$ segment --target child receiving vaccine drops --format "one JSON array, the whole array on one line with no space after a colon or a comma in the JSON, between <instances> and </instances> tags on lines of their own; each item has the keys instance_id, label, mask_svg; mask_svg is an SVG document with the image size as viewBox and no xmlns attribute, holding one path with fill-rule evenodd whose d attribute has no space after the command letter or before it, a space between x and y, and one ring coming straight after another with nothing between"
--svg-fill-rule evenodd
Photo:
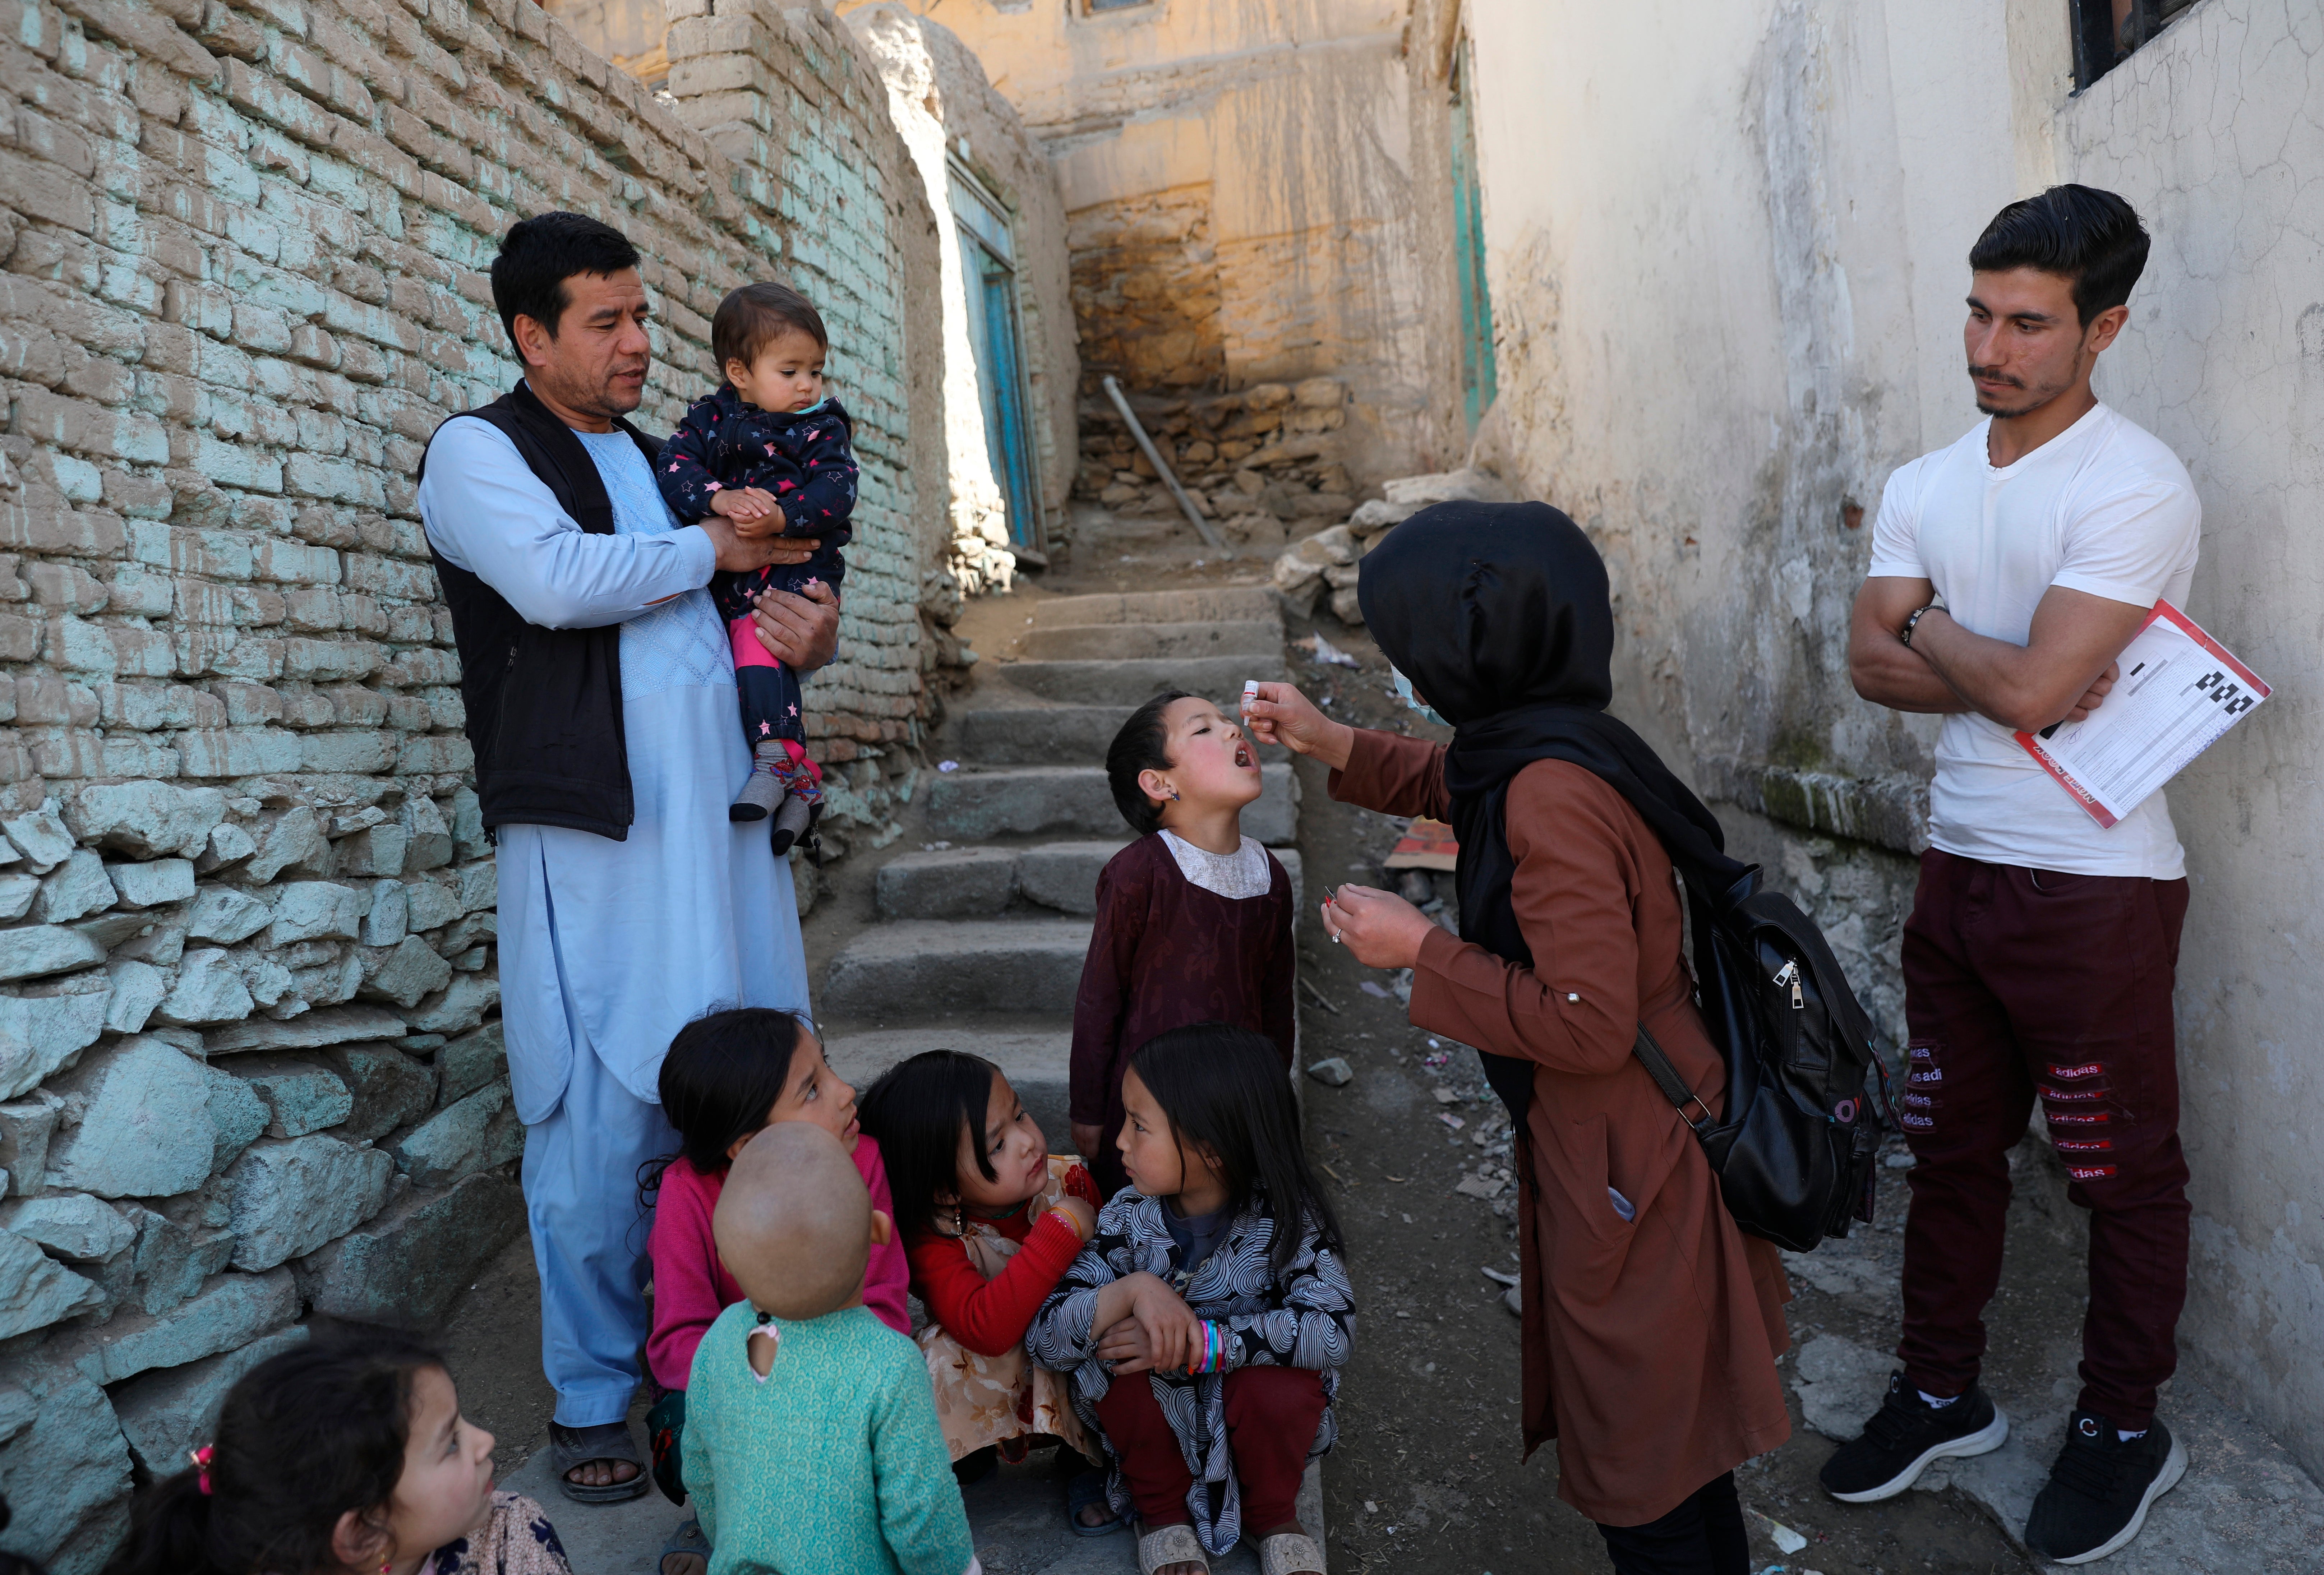
<instances>
[{"instance_id":1,"label":"child receiving vaccine drops","mask_svg":"<svg viewBox=\"0 0 2324 1575\"><path fill-rule=\"evenodd\" d=\"M1118 808L1139 838L1110 860L1098 880L1095 924L1075 1002L1068 1107L1074 1141L1109 1198L1127 1183L1114 1144L1124 1118L1120 1090L1129 1053L1157 1034L1196 1021L1222 1021L1261 1033L1276 1045L1286 1075L1294 1057L1296 962L1290 879L1278 861L1240 827L1240 813L1262 792L1254 742L1209 701L1181 693L1166 693L1139 706L1117 734L1106 757L1109 785Z\"/></svg>"},{"instance_id":2,"label":"child receiving vaccine drops","mask_svg":"<svg viewBox=\"0 0 2324 1575\"><path fill-rule=\"evenodd\" d=\"M661 451L655 474L670 509L689 524L714 511L729 519L738 536L813 538L820 546L804 564L714 574L709 589L730 633L743 730L753 754L753 770L729 812L733 821L753 821L774 814L773 844L779 856L805 832L821 798L820 769L806 752L802 693L796 673L772 657L756 637L752 615L759 599L771 590L798 593L818 578L836 591L846 571L841 550L850 540L859 472L850 444L852 423L844 408L823 391L828 335L817 310L798 292L777 282L758 282L734 290L721 303L712 323L713 353L724 379L717 389L696 401Z\"/></svg>"}]
</instances>

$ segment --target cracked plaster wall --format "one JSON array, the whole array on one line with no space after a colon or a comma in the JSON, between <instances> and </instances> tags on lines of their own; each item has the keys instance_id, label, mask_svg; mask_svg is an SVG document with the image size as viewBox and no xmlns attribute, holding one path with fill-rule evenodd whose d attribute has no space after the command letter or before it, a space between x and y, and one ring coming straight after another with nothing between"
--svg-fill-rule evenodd
<instances>
[{"instance_id":1,"label":"cracked plaster wall","mask_svg":"<svg viewBox=\"0 0 2324 1575\"><path fill-rule=\"evenodd\" d=\"M2324 1463L2324 1158L2299 1124L2324 1094L2317 914L2324 898L2324 803L2318 795L2319 510L2324 500L2324 34L2316 7L2281 0L2205 0L2082 97L2070 97L2066 6L2052 0L1981 0L1958 6L1770 0L1710 8L1663 0L1610 8L1568 0L1468 0L1502 397L1480 436L1480 457L1574 515L1607 552L1621 631L1617 707L1717 802L1738 843L1831 926L1883 1027L1902 1027L1895 947L1924 827L1934 720L1898 716L1858 701L1845 674L1846 625L1883 484L1895 465L1956 438L1978 420L1960 364L1967 247L2001 205L2062 178L2122 190L2157 236L2127 333L2099 364L2099 394L2168 441L2190 466L2205 504L2205 547L2190 608L2276 686L2276 698L2170 789L2195 886L2177 998L2199 1253L2182 1347L2234 1379L2254 1413L2316 1470Z\"/></svg>"},{"instance_id":2,"label":"cracked plaster wall","mask_svg":"<svg viewBox=\"0 0 2324 1575\"><path fill-rule=\"evenodd\" d=\"M2067 106L2056 120L2061 175L2123 191L2137 204L2156 237L2153 259L2133 306L2135 328L2105 361L2104 396L2170 444L2190 466L2205 506L2203 553L2189 609L2274 686L2271 702L2192 767L2169 790L2194 885L2177 991L2186 1131L2197 1209L2195 1278L2181 1343L2232 1372L2253 1410L2316 1471L2324 1471L2324 1161L2309 1113L2323 1105L2324 797L2319 790L2324 680L2324 10L2284 0L2206 0Z\"/></svg>"}]
</instances>

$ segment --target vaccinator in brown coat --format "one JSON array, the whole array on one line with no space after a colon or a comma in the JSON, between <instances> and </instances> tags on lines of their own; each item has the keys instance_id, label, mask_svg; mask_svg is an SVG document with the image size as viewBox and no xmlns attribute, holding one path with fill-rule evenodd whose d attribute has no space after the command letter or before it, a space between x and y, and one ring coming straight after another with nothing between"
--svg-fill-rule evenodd
<instances>
[{"instance_id":1,"label":"vaccinator in brown coat","mask_svg":"<svg viewBox=\"0 0 2324 1575\"><path fill-rule=\"evenodd\" d=\"M1368 962L1412 967L1411 1022L1479 1048L1519 1125L1525 1446L1558 1440L1561 1497L1601 1525L1620 1566L1620 1534L1723 1497L1728 1529L1711 1528L1708 1570L1742 1557L1740 1515L1727 1472L1787 1439L1790 1424L1774 1359L1789 1344L1782 1311L1789 1294L1775 1248L1734 1225L1698 1141L1631 1052L1640 1021L1715 1112L1723 1107L1724 1070L1693 1002L1683 952L1683 902L1666 843L1684 850L1690 868L1729 870L1715 818L1629 729L1609 715L1612 621L1603 563L1579 528L1545 505L1452 503L1425 511L1396 528L1363 562L1359 590L1369 630L1417 697L1456 728L1449 747L1331 723L1286 685L1252 710L1255 730L1333 764L1332 797L1387 813L1450 820L1459 835L1461 938L1430 925L1387 892L1335 893L1322 916Z\"/></svg>"}]
</instances>

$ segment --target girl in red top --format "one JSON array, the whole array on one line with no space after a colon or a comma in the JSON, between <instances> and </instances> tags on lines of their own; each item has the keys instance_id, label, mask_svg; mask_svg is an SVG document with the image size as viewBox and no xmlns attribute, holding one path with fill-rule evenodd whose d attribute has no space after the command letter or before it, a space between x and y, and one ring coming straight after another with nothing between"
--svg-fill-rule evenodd
<instances>
[{"instance_id":1,"label":"girl in red top","mask_svg":"<svg viewBox=\"0 0 2324 1575\"><path fill-rule=\"evenodd\" d=\"M1099 1195L1088 1172L1070 1156L1049 1155L1043 1135L999 1068L975 1055L939 1049L911 1057L883 1074L863 1097L862 1120L882 1141L894 1189L896 1230L909 1257L912 1288L926 1306L929 1322L917 1338L927 1356L941 1430L964 1482L983 1476L999 1459L1021 1461L1036 1443L1059 1442L1094 1459L1062 1377L1029 1363L1023 1342L1031 1320L1094 1230ZM1077 1532L1102 1535L1120 1524L1104 1502L1102 1477L1085 1470L1068 1491Z\"/></svg>"},{"instance_id":2,"label":"girl in red top","mask_svg":"<svg viewBox=\"0 0 2324 1575\"><path fill-rule=\"evenodd\" d=\"M659 1092L665 1114L679 1136L680 1148L640 1178L646 1191L657 1193L648 1248L653 1273L652 1319L645 1354L651 1377L665 1393L647 1423L657 1481L674 1502L685 1501L678 1465L686 1390L696 1349L720 1312L744 1297L718 1256L711 1230L715 1209L733 1158L752 1138L777 1121L802 1120L825 1128L848 1148L866 1184L881 1229L894 1214L880 1144L860 1131L854 1091L828 1067L819 1038L786 1011L753 1008L714 1012L686 1026L673 1040L659 1073ZM864 1303L882 1322L908 1337L908 1262L890 1228L870 1253L863 1283ZM671 1541L661 1575L697 1575L700 1567L678 1557L705 1552L687 1523Z\"/></svg>"}]
</instances>

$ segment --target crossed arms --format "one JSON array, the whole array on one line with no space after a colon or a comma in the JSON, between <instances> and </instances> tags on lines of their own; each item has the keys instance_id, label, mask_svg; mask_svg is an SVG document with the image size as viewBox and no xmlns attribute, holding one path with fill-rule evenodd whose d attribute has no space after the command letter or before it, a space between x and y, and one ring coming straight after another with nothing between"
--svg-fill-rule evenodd
<instances>
[{"instance_id":1,"label":"crossed arms","mask_svg":"<svg viewBox=\"0 0 2324 1575\"><path fill-rule=\"evenodd\" d=\"M1898 711L1941 714L1974 712L2008 729L2037 732L2061 721L2080 721L2098 706L2118 676L2115 659L2142 625L2150 609L2052 585L2035 608L2025 646L1970 632L1937 607L1917 622L1909 648L1897 636L1911 613L1934 601L1933 585L1926 578L1877 576L1866 579L1853 606L1849 650L1850 677L1857 693L1867 700Z\"/></svg>"}]
</instances>

